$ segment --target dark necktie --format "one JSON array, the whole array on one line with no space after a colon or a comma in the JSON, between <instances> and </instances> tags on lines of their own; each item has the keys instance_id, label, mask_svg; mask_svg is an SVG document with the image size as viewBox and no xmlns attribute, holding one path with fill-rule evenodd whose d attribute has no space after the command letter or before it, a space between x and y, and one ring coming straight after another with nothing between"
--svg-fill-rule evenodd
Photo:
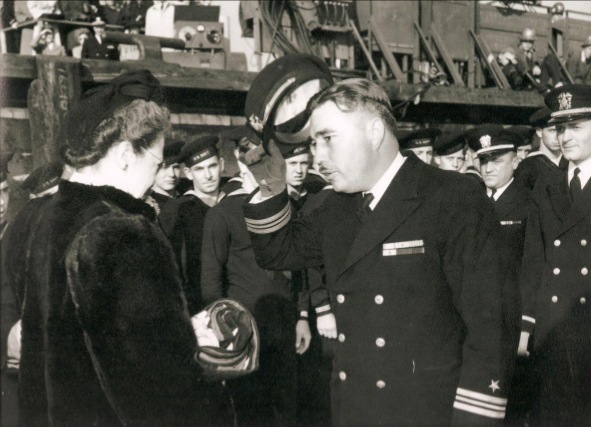
<instances>
[{"instance_id":1,"label":"dark necktie","mask_svg":"<svg viewBox=\"0 0 591 427\"><path fill-rule=\"evenodd\" d=\"M579 177L580 170L578 167L574 169L574 173L573 177L570 182L570 193L571 201L575 202L579 197L582 191L582 187L580 178Z\"/></svg>"},{"instance_id":2,"label":"dark necktie","mask_svg":"<svg viewBox=\"0 0 591 427\"><path fill-rule=\"evenodd\" d=\"M369 206L373 200L374 198L373 194L371 193L365 193L362 198L362 202L361 207L359 211L359 218L362 222L372 211Z\"/></svg>"},{"instance_id":3,"label":"dark necktie","mask_svg":"<svg viewBox=\"0 0 591 427\"><path fill-rule=\"evenodd\" d=\"M495 200L494 195L496 194L497 190L498 189L492 189L492 194L491 192L490 199L494 202Z\"/></svg>"}]
</instances>

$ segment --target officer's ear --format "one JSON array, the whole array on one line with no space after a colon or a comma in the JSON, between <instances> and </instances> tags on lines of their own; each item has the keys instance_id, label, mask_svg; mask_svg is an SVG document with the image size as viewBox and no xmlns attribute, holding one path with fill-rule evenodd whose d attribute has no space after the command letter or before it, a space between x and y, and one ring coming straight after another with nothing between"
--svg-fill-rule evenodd
<instances>
[{"instance_id":1,"label":"officer's ear","mask_svg":"<svg viewBox=\"0 0 591 427\"><path fill-rule=\"evenodd\" d=\"M537 137L541 139L542 137L542 129L540 128L536 128L536 131L535 129L536 135L539 136Z\"/></svg>"},{"instance_id":2,"label":"officer's ear","mask_svg":"<svg viewBox=\"0 0 591 427\"><path fill-rule=\"evenodd\" d=\"M219 163L220 175L224 170L225 166L225 162L224 158L220 156L219 159Z\"/></svg>"},{"instance_id":3,"label":"officer's ear","mask_svg":"<svg viewBox=\"0 0 591 427\"><path fill-rule=\"evenodd\" d=\"M366 134L367 138L371 143L374 150L378 150L382 143L384 139L385 135L385 125L382 119L378 117L373 117L368 123L366 127Z\"/></svg>"},{"instance_id":4,"label":"officer's ear","mask_svg":"<svg viewBox=\"0 0 591 427\"><path fill-rule=\"evenodd\" d=\"M435 154L433 158L435 162L439 167L441 164L441 160L440 156L436 155Z\"/></svg>"},{"instance_id":5,"label":"officer's ear","mask_svg":"<svg viewBox=\"0 0 591 427\"><path fill-rule=\"evenodd\" d=\"M184 175L189 178L192 179L191 170L191 169L185 166L183 169Z\"/></svg>"},{"instance_id":6,"label":"officer's ear","mask_svg":"<svg viewBox=\"0 0 591 427\"><path fill-rule=\"evenodd\" d=\"M520 163L521 159L515 154L515 155L512 160L512 164L513 170L516 170L518 166Z\"/></svg>"}]
</instances>

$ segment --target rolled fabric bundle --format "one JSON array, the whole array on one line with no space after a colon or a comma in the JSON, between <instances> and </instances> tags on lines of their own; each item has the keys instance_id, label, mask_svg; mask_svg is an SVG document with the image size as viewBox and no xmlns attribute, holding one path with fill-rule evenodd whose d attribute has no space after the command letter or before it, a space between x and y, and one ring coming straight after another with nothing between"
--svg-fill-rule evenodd
<instances>
[{"instance_id":1,"label":"rolled fabric bundle","mask_svg":"<svg viewBox=\"0 0 591 427\"><path fill-rule=\"evenodd\" d=\"M257 370L259 363L259 335L255 320L248 310L238 302L228 299L223 299L214 302L192 318L193 327L200 347L196 359L209 376L218 379L229 379L249 374Z\"/></svg>"}]
</instances>

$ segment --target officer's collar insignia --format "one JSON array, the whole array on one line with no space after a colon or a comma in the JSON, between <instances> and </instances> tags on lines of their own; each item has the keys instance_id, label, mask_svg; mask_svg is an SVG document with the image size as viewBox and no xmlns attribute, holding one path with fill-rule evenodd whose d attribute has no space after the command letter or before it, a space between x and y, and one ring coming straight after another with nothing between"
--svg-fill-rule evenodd
<instances>
[{"instance_id":1,"label":"officer's collar insignia","mask_svg":"<svg viewBox=\"0 0 591 427\"><path fill-rule=\"evenodd\" d=\"M491 146L491 136L487 135L482 135L484 136L480 137L479 141L482 147L483 148L487 148Z\"/></svg>"},{"instance_id":2,"label":"officer's collar insignia","mask_svg":"<svg viewBox=\"0 0 591 427\"><path fill-rule=\"evenodd\" d=\"M264 131L263 130L263 123L260 118L259 118L253 114L252 114L249 119L249 122L252 128L257 131L260 132Z\"/></svg>"},{"instance_id":3,"label":"officer's collar insignia","mask_svg":"<svg viewBox=\"0 0 591 427\"><path fill-rule=\"evenodd\" d=\"M562 93L558 96L559 106L559 110L563 110L570 109L572 108L571 99L572 101L572 96L571 94L567 92L568 93Z\"/></svg>"}]
</instances>

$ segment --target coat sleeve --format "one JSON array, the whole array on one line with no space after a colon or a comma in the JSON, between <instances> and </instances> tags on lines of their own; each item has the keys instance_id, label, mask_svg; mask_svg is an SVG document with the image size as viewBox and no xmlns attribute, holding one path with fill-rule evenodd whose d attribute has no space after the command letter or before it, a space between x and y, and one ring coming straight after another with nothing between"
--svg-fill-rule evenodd
<instances>
[{"instance_id":1,"label":"coat sleeve","mask_svg":"<svg viewBox=\"0 0 591 427\"><path fill-rule=\"evenodd\" d=\"M536 185L531 209L528 216L525 235L525 239L520 280L520 287L522 302L522 317L521 328L522 332L527 332L533 335L536 319L535 311L537 292L541 283L545 260L545 251L540 218L540 213L536 195L541 187Z\"/></svg>"},{"instance_id":2,"label":"coat sleeve","mask_svg":"<svg viewBox=\"0 0 591 427\"><path fill-rule=\"evenodd\" d=\"M316 210L309 216L292 220L292 208L286 191L283 192L269 199L257 204L246 202L243 206L245 221L252 241L257 263L263 268L271 270L302 270L306 268L322 265L322 225L320 219L322 208Z\"/></svg>"},{"instance_id":3,"label":"coat sleeve","mask_svg":"<svg viewBox=\"0 0 591 427\"><path fill-rule=\"evenodd\" d=\"M9 334L13 326L17 323L21 316L21 312L17 297L14 290L14 277L11 277L8 262L9 249L7 242L11 233L11 224L7 230L1 242L0 257L1 255L1 267L0 271L1 277L1 308L0 312L1 346L1 362L0 369L6 369L7 351L7 343Z\"/></svg>"},{"instance_id":4,"label":"coat sleeve","mask_svg":"<svg viewBox=\"0 0 591 427\"><path fill-rule=\"evenodd\" d=\"M507 385L505 359L502 330L502 305L501 300L503 278L500 273L498 250L500 230L491 201L482 192L469 188L458 188L442 208L450 213L441 212L439 217L448 219L442 226L442 265L446 280L452 291L455 306L464 323L465 331L460 379L454 403L453 425L484 425L497 424L505 418Z\"/></svg>"},{"instance_id":5,"label":"coat sleeve","mask_svg":"<svg viewBox=\"0 0 591 427\"><path fill-rule=\"evenodd\" d=\"M97 218L87 224L77 235L66 254L66 265L69 289L73 299L79 323L84 333L86 346L106 396L119 415L130 424L179 425L188 425L207 421L207 413L214 413L213 404L221 399L221 385L204 381L202 371L195 359L198 346L187 310L171 248L163 234L144 217L114 213Z\"/></svg>"},{"instance_id":6,"label":"coat sleeve","mask_svg":"<svg viewBox=\"0 0 591 427\"><path fill-rule=\"evenodd\" d=\"M224 286L224 273L228 258L230 239L230 234L225 219L221 213L214 208L208 211L205 220L203 238L203 244L201 254L201 287L203 295L203 300L206 305L224 297L223 284Z\"/></svg>"}]
</instances>

